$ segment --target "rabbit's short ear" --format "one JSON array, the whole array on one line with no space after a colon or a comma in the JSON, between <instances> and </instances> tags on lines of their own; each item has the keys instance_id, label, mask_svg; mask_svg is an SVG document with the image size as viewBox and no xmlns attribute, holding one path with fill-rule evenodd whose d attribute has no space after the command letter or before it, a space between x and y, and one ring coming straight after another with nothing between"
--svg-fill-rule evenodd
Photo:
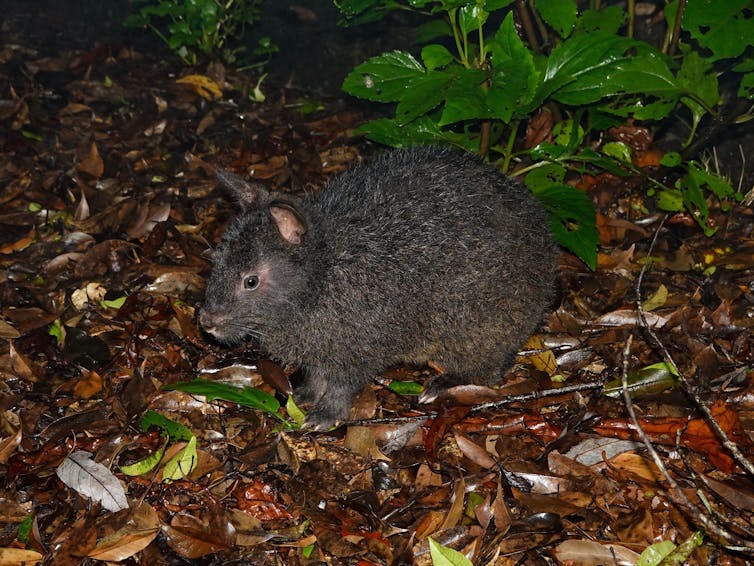
<instances>
[{"instance_id":1,"label":"rabbit's short ear","mask_svg":"<svg viewBox=\"0 0 754 566\"><path fill-rule=\"evenodd\" d=\"M307 230L305 222L292 206L285 203L276 202L271 205L269 209L270 215L275 224L282 238L289 243L297 245L301 243L302 238Z\"/></svg>"},{"instance_id":2,"label":"rabbit's short ear","mask_svg":"<svg viewBox=\"0 0 754 566\"><path fill-rule=\"evenodd\" d=\"M216 169L216 175L223 185L230 190L233 196L244 211L252 209L257 209L262 207L269 201L270 197L269 192L260 184L247 182L238 176L222 169Z\"/></svg>"}]
</instances>

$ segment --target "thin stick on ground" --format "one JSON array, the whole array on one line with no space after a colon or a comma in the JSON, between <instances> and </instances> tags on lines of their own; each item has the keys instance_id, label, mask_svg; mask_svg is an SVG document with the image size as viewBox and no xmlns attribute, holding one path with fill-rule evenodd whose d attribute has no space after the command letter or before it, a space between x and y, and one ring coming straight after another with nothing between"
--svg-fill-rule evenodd
<instances>
[{"instance_id":1,"label":"thin stick on ground","mask_svg":"<svg viewBox=\"0 0 754 566\"><path fill-rule=\"evenodd\" d=\"M633 336L629 335L623 351L623 359L621 376L622 390L625 406L639 438L644 444L653 461L671 488L668 494L671 499L691 512L699 523L703 525L707 531L714 534L726 543L726 549L749 554L754 553L754 541L744 540L717 522L689 499L675 480L669 473L665 465L638 421L628 387L628 376L629 362ZM668 351L648 325L642 305L641 286L650 257L665 220L660 222L647 253L646 259L639 276L636 287L637 305L641 327L648 333L662 353L666 363L672 367L680 377L685 391L694 401L707 417L707 421L721 436L724 440L732 444L720 427L707 407L698 396L691 392L688 382L683 378Z\"/></svg>"}]
</instances>

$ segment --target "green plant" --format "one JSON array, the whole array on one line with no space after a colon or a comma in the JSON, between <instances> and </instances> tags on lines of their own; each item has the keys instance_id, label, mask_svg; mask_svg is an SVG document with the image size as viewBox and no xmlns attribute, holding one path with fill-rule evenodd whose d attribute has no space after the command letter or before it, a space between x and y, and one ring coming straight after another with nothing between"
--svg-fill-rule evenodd
<instances>
[{"instance_id":1,"label":"green plant","mask_svg":"<svg viewBox=\"0 0 754 566\"><path fill-rule=\"evenodd\" d=\"M262 0L135 0L140 4L145 4L138 12L128 17L123 24L129 27L149 27L155 33L189 66L197 63L201 55L217 55L227 62L234 63L241 48L232 48L228 46L229 39L241 37L246 25L255 22L259 16L259 5ZM260 41L260 48L266 47Z\"/></svg>"},{"instance_id":2,"label":"green plant","mask_svg":"<svg viewBox=\"0 0 754 566\"><path fill-rule=\"evenodd\" d=\"M632 162L633 150L623 142L600 143L608 129L630 120L656 122L673 116L686 109L690 116L689 143L704 115L714 112L720 98L715 63L724 60L731 71L740 74L740 96L754 97L754 65L744 57L754 41L754 19L746 17L749 1L690 0L680 16L678 0L667 5L668 33L663 50L632 38L633 18L617 5L578 12L576 0L538 0L513 4L513 0L335 0L348 24L370 22L395 9L412 10L436 17L420 28L418 38L423 45L419 60L406 51L394 51L372 58L353 69L342 85L348 94L374 101L396 104L395 117L371 121L360 128L372 140L394 146L434 142L452 143L499 161L503 172L526 173L525 182L551 212L553 230L560 243L573 251L593 269L596 265L597 234L592 203L586 195L566 182L574 174L610 172L616 175L643 174ZM707 233L712 232L703 188L723 199L738 196L729 184L682 158L671 166L678 169L679 182L670 187L654 181L654 189L666 197L659 201L668 210L688 210ZM541 141L527 148L516 143L523 123L546 109L553 117L555 124ZM518 34L513 13L524 29L526 42ZM680 63L669 55L681 47ZM678 41L683 28L686 42Z\"/></svg>"}]
</instances>

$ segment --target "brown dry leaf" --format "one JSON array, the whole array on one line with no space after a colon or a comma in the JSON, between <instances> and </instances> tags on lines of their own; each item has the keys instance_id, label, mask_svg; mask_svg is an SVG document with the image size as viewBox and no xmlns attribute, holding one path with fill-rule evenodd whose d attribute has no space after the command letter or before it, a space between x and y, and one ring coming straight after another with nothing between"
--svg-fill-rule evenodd
<instances>
[{"instance_id":1,"label":"brown dry leaf","mask_svg":"<svg viewBox=\"0 0 754 566\"><path fill-rule=\"evenodd\" d=\"M618 471L627 472L644 480L652 482L659 482L663 478L662 474L652 461L636 453L627 452L618 455L610 460L610 465Z\"/></svg>"},{"instance_id":2,"label":"brown dry leaf","mask_svg":"<svg viewBox=\"0 0 754 566\"><path fill-rule=\"evenodd\" d=\"M623 546L611 544L604 544L587 540L566 540L558 545L553 552L560 564L577 564L581 566L599 566L605 564L609 564L617 566L632 566L639 560L639 555Z\"/></svg>"},{"instance_id":3,"label":"brown dry leaf","mask_svg":"<svg viewBox=\"0 0 754 566\"><path fill-rule=\"evenodd\" d=\"M74 213L74 219L79 222L86 220L90 215L90 209L86 194L82 187L80 200L78 204Z\"/></svg>"},{"instance_id":4,"label":"brown dry leaf","mask_svg":"<svg viewBox=\"0 0 754 566\"><path fill-rule=\"evenodd\" d=\"M551 111L547 107L542 107L528 120L525 137L525 147L530 148L534 147L550 137L554 123L554 118Z\"/></svg>"},{"instance_id":5,"label":"brown dry leaf","mask_svg":"<svg viewBox=\"0 0 754 566\"><path fill-rule=\"evenodd\" d=\"M281 433L279 441L277 445L278 451L278 456L282 463L288 466L294 471L294 475L298 474L302 463L314 461L317 457L317 448L315 443L309 442L304 439L285 433Z\"/></svg>"},{"instance_id":6,"label":"brown dry leaf","mask_svg":"<svg viewBox=\"0 0 754 566\"><path fill-rule=\"evenodd\" d=\"M43 556L36 551L16 548L0 548L0 566L30 566L34 564L41 563Z\"/></svg>"},{"instance_id":7,"label":"brown dry leaf","mask_svg":"<svg viewBox=\"0 0 754 566\"><path fill-rule=\"evenodd\" d=\"M263 522L284 519L292 519L293 515L288 511L285 504L280 498L280 494L273 485L264 481L261 477L257 476L248 482L240 483L232 493L238 503L238 508Z\"/></svg>"},{"instance_id":8,"label":"brown dry leaf","mask_svg":"<svg viewBox=\"0 0 754 566\"><path fill-rule=\"evenodd\" d=\"M141 239L150 233L158 223L166 221L170 217L171 206L167 203L156 205L143 205L138 207L135 217L129 223L126 232L132 239Z\"/></svg>"},{"instance_id":9,"label":"brown dry leaf","mask_svg":"<svg viewBox=\"0 0 754 566\"><path fill-rule=\"evenodd\" d=\"M669 445L675 445L677 434L680 433L680 443L695 451L706 455L711 463L727 474L734 471L734 463L707 422L700 418L690 420L683 418L661 418L651 419L645 418L638 421L653 442ZM719 400L711 408L712 414L722 428L734 442L749 445L736 411ZM593 428L600 435L622 438L635 438L634 425L625 419L605 419Z\"/></svg>"},{"instance_id":10,"label":"brown dry leaf","mask_svg":"<svg viewBox=\"0 0 754 566\"><path fill-rule=\"evenodd\" d=\"M381 452L376 443L375 437L370 427L360 426L349 426L346 432L346 436L344 442L345 447L362 457L388 461L391 459Z\"/></svg>"},{"instance_id":11,"label":"brown dry leaf","mask_svg":"<svg viewBox=\"0 0 754 566\"><path fill-rule=\"evenodd\" d=\"M418 539L421 540L425 539L440 530L442 524L446 516L445 512L435 511L431 510L425 514L416 526L415 534Z\"/></svg>"},{"instance_id":12,"label":"brown dry leaf","mask_svg":"<svg viewBox=\"0 0 754 566\"><path fill-rule=\"evenodd\" d=\"M235 539L235 529L231 522L218 516L214 517L210 524L190 515L178 514L173 517L170 525L162 526L169 547L185 559L196 559L212 553L227 551L233 546ZM212 513L220 512L212 509Z\"/></svg>"},{"instance_id":13,"label":"brown dry leaf","mask_svg":"<svg viewBox=\"0 0 754 566\"><path fill-rule=\"evenodd\" d=\"M81 377L77 381L73 389L74 397L78 399L89 399L101 391L103 386L103 378L95 371L84 370Z\"/></svg>"},{"instance_id":14,"label":"brown dry leaf","mask_svg":"<svg viewBox=\"0 0 754 566\"><path fill-rule=\"evenodd\" d=\"M439 530L442 531L454 527L459 524L463 515L465 500L465 482L462 475L456 482L452 503Z\"/></svg>"},{"instance_id":15,"label":"brown dry leaf","mask_svg":"<svg viewBox=\"0 0 754 566\"><path fill-rule=\"evenodd\" d=\"M16 241L0 246L0 254L10 254L24 250L36 240L36 228L33 227L24 237Z\"/></svg>"},{"instance_id":16,"label":"brown dry leaf","mask_svg":"<svg viewBox=\"0 0 754 566\"><path fill-rule=\"evenodd\" d=\"M15 432L7 436L2 440L0 440L0 464L6 465L9 458L15 453L23 438L23 431L19 423L16 427ZM3 423L5 429L10 428L10 423Z\"/></svg>"},{"instance_id":17,"label":"brown dry leaf","mask_svg":"<svg viewBox=\"0 0 754 566\"><path fill-rule=\"evenodd\" d=\"M754 486L750 480L739 478L722 481L702 473L701 478L710 488L732 506L743 511L749 511L754 508Z\"/></svg>"},{"instance_id":18,"label":"brown dry leaf","mask_svg":"<svg viewBox=\"0 0 754 566\"><path fill-rule=\"evenodd\" d=\"M489 469L495 467L497 463L496 460L491 457L486 450L475 443L469 437L458 432L454 432L454 437L457 445L465 457L483 468Z\"/></svg>"},{"instance_id":19,"label":"brown dry leaf","mask_svg":"<svg viewBox=\"0 0 754 566\"><path fill-rule=\"evenodd\" d=\"M492 508L494 516L494 523L497 530L501 535L505 535L510 529L513 522L513 518L503 493L501 480L499 479L497 483L497 489L495 498L492 504Z\"/></svg>"},{"instance_id":20,"label":"brown dry leaf","mask_svg":"<svg viewBox=\"0 0 754 566\"><path fill-rule=\"evenodd\" d=\"M550 376L555 375L558 369L557 365L557 361L554 354L550 349L546 348L542 337L537 335L532 335L522 347L527 350L538 350L537 353L520 357L526 363L530 363L538 370L544 372Z\"/></svg>"},{"instance_id":21,"label":"brown dry leaf","mask_svg":"<svg viewBox=\"0 0 754 566\"><path fill-rule=\"evenodd\" d=\"M79 161L77 165L77 172L87 175L96 179L100 179L104 172L104 163L99 153L97 146L95 142L91 142L87 149L80 150L79 155Z\"/></svg>"},{"instance_id":22,"label":"brown dry leaf","mask_svg":"<svg viewBox=\"0 0 754 566\"><path fill-rule=\"evenodd\" d=\"M88 556L96 560L119 562L131 557L145 548L156 538L160 530L160 520L154 508L145 502L141 502L138 506L131 510L129 519L121 529L99 540L94 548L89 552Z\"/></svg>"},{"instance_id":23,"label":"brown dry leaf","mask_svg":"<svg viewBox=\"0 0 754 566\"><path fill-rule=\"evenodd\" d=\"M38 377L36 376L31 363L26 357L16 350L14 343L10 340L9 345L9 352L12 370L19 378L33 383L38 381Z\"/></svg>"},{"instance_id":24,"label":"brown dry leaf","mask_svg":"<svg viewBox=\"0 0 754 566\"><path fill-rule=\"evenodd\" d=\"M426 463L421 463L417 471L414 484L417 491L421 491L429 487L437 487L443 484L443 480L441 475L433 471Z\"/></svg>"},{"instance_id":25,"label":"brown dry leaf","mask_svg":"<svg viewBox=\"0 0 754 566\"><path fill-rule=\"evenodd\" d=\"M0 339L12 340L19 337L20 333L10 324L4 320L0 319Z\"/></svg>"}]
</instances>

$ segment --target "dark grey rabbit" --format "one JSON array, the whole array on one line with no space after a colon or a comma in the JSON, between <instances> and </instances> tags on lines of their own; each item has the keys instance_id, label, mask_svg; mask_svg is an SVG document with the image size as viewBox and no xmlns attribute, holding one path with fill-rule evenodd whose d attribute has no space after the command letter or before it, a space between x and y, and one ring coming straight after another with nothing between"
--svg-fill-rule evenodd
<instances>
[{"instance_id":1,"label":"dark grey rabbit","mask_svg":"<svg viewBox=\"0 0 754 566\"><path fill-rule=\"evenodd\" d=\"M540 323L554 295L557 250L542 205L524 188L470 154L434 147L390 151L333 179L320 193L301 200L272 193L224 172L218 177L233 190L241 209L217 250L199 323L220 342L235 343L252 336L273 357L305 370L305 382L293 392L297 402L311 404L305 424L320 430L348 418L352 401L373 375L385 368L402 362L421 363L431 361L445 369L427 387L420 401L431 402L447 387L465 383L485 383L502 375L510 367L519 346Z\"/></svg>"}]
</instances>

